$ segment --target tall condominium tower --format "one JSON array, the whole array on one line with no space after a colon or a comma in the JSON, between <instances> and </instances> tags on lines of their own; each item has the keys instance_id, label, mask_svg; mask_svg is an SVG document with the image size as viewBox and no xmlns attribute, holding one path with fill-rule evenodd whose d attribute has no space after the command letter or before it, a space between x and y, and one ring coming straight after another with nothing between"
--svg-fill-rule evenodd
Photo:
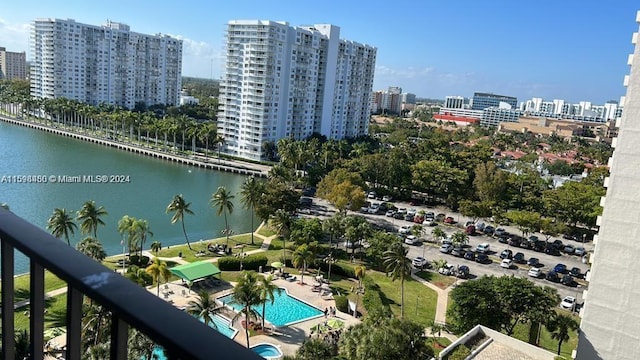
<instances>
[{"instance_id":1,"label":"tall condominium tower","mask_svg":"<svg viewBox=\"0 0 640 360\"><path fill-rule=\"evenodd\" d=\"M640 265L636 255L640 250L638 238L640 231L640 192L637 187L640 182L640 147L638 147L638 134L640 134L640 111L640 46L637 45L638 33L633 33L633 42L636 46L633 55L629 56L630 75L624 79L627 89L622 115L619 121L619 133L613 144L615 148L613 155L609 162L611 176L603 182L607 188L606 197L602 199L603 213L598 220L599 232L595 240L595 250L591 257L592 267L588 277L589 289L584 293L585 305L581 312L582 317L580 334L577 352L577 359L585 360L598 359L609 359L624 360L640 359L640 347L637 342L640 337ZM637 12L636 21L640 23L640 12Z\"/></svg>"},{"instance_id":2,"label":"tall condominium tower","mask_svg":"<svg viewBox=\"0 0 640 360\"><path fill-rule=\"evenodd\" d=\"M27 77L26 56L25 52L14 52L6 51L5 47L0 47L0 79L12 80L13 79L26 79Z\"/></svg>"},{"instance_id":3,"label":"tall condominium tower","mask_svg":"<svg viewBox=\"0 0 640 360\"><path fill-rule=\"evenodd\" d=\"M33 96L41 98L52 98L63 97L95 105L103 103L132 108L139 102L148 105L161 104L178 105L181 85L182 49L182 41L166 35L148 35L132 32L127 25L108 21L102 27L78 23L73 20L47 19L37 19L32 23L31 42L31 91Z\"/></svg>"},{"instance_id":4,"label":"tall condominium tower","mask_svg":"<svg viewBox=\"0 0 640 360\"><path fill-rule=\"evenodd\" d=\"M316 132L332 140L367 134L376 52L376 48L339 38L340 28L329 24L293 27L284 22L252 20L235 20L229 22L226 35L226 57L225 70L220 86L218 130L225 140L224 151L229 154L250 159L261 159L263 152L263 144L287 137L302 139Z\"/></svg>"}]
</instances>

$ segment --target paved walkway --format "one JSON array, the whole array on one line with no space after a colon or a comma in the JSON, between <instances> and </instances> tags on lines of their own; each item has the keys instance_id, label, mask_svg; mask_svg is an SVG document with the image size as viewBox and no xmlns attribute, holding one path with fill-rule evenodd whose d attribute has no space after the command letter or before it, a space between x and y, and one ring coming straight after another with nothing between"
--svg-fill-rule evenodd
<instances>
[{"instance_id":1,"label":"paved walkway","mask_svg":"<svg viewBox=\"0 0 640 360\"><path fill-rule=\"evenodd\" d=\"M436 310L434 322L442 324L446 324L446 315L448 304L448 300L449 294L455 285L455 284L445 289L443 289L423 279L416 275L416 271L414 269L411 274L412 279L413 279L433 290L436 292L437 296ZM441 337L445 337L453 341L458 338L454 335L445 331L441 333Z\"/></svg>"}]
</instances>

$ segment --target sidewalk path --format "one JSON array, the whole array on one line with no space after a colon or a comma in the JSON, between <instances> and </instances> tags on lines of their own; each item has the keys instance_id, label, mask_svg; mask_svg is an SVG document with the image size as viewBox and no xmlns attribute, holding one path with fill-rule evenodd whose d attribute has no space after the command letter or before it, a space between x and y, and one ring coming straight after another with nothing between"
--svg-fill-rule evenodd
<instances>
[{"instance_id":1,"label":"sidewalk path","mask_svg":"<svg viewBox=\"0 0 640 360\"><path fill-rule=\"evenodd\" d=\"M437 296L436 310L434 322L442 324L446 324L446 314L448 303L448 298L449 294L453 287L451 286L446 289L442 289L439 287L421 278L415 274L415 270L413 270L411 274L412 279L413 279L433 290L436 292ZM447 338L452 341L454 341L458 338L455 335L451 334L446 331L442 331L441 336Z\"/></svg>"}]
</instances>

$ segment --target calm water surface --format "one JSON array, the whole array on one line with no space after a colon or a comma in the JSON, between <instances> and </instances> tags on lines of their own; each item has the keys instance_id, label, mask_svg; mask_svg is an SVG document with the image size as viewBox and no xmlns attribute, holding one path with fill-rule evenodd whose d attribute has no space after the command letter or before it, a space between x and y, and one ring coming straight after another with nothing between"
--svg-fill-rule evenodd
<instances>
[{"instance_id":1,"label":"calm water surface","mask_svg":"<svg viewBox=\"0 0 640 360\"><path fill-rule=\"evenodd\" d=\"M0 122L0 180L3 176L34 175L54 176L113 175L129 176L129 183L90 184L86 183L58 183L32 184L0 182L0 201L9 204L11 211L45 230L47 220L55 208L64 208L75 213L86 200L93 200L110 214L103 219L107 225L98 229L98 237L109 255L122 252L121 237L117 231L117 222L125 215L146 219L154 235L145 245L146 250L152 241L160 241L163 246L185 243L180 223L170 224L171 215L164 211L175 194L183 194L186 201L190 202L195 215L185 217L185 224L190 241L220 237L224 224L223 216L218 217L208 201L219 186L224 186L234 194L234 210L229 219L230 227L236 234L250 231L250 213L242 208L238 192L246 177L241 175L208 170L152 158L27 128ZM19 256L16 260L16 269L19 273L28 271L28 261ZM84 238L77 230L75 237L71 238L72 245Z\"/></svg>"}]
</instances>

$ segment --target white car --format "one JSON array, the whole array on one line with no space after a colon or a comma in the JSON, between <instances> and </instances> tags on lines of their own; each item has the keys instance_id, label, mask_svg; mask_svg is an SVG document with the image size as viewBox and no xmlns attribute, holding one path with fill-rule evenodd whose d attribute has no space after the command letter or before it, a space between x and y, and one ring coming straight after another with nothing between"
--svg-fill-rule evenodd
<instances>
[{"instance_id":1,"label":"white car","mask_svg":"<svg viewBox=\"0 0 640 360\"><path fill-rule=\"evenodd\" d=\"M376 193L374 191L370 191L372 192L369 192L367 197L370 199L375 199L376 197Z\"/></svg>"},{"instance_id":2,"label":"white car","mask_svg":"<svg viewBox=\"0 0 640 360\"><path fill-rule=\"evenodd\" d=\"M456 269L454 265L446 264L445 266L439 269L438 268L438 273L442 274L443 275L455 275L456 271Z\"/></svg>"},{"instance_id":3,"label":"white car","mask_svg":"<svg viewBox=\"0 0 640 360\"><path fill-rule=\"evenodd\" d=\"M501 261L500 266L503 268L510 269L513 264L513 261L510 259L506 258Z\"/></svg>"},{"instance_id":4,"label":"white car","mask_svg":"<svg viewBox=\"0 0 640 360\"><path fill-rule=\"evenodd\" d=\"M435 226L438 224L432 219L425 219L422 223L422 225L429 226Z\"/></svg>"},{"instance_id":5,"label":"white car","mask_svg":"<svg viewBox=\"0 0 640 360\"><path fill-rule=\"evenodd\" d=\"M540 269L535 267L532 267L528 272L528 276L535 278L540 278L542 274L542 273Z\"/></svg>"},{"instance_id":6,"label":"white car","mask_svg":"<svg viewBox=\"0 0 640 360\"><path fill-rule=\"evenodd\" d=\"M386 202L388 202L392 200L392 197L387 195L383 196L382 200Z\"/></svg>"},{"instance_id":7,"label":"white car","mask_svg":"<svg viewBox=\"0 0 640 360\"><path fill-rule=\"evenodd\" d=\"M411 231L412 226L408 225L404 225L400 227L398 231L401 234L409 234Z\"/></svg>"},{"instance_id":8,"label":"white car","mask_svg":"<svg viewBox=\"0 0 640 360\"><path fill-rule=\"evenodd\" d=\"M428 263L426 259L420 256L419 256L414 259L413 258L412 265L416 268L420 268L424 267Z\"/></svg>"},{"instance_id":9,"label":"white car","mask_svg":"<svg viewBox=\"0 0 640 360\"><path fill-rule=\"evenodd\" d=\"M409 245L415 245L420 242L419 241L416 236L412 235L408 235L404 240L405 243Z\"/></svg>"},{"instance_id":10,"label":"white car","mask_svg":"<svg viewBox=\"0 0 640 360\"><path fill-rule=\"evenodd\" d=\"M490 248L490 244L486 243L482 243L482 244L477 245L476 250L476 252L487 254L489 252Z\"/></svg>"},{"instance_id":11,"label":"white car","mask_svg":"<svg viewBox=\"0 0 640 360\"><path fill-rule=\"evenodd\" d=\"M415 216L417 212L418 211L414 208L412 208L407 211L407 215Z\"/></svg>"},{"instance_id":12,"label":"white car","mask_svg":"<svg viewBox=\"0 0 640 360\"><path fill-rule=\"evenodd\" d=\"M565 296L560 304L560 307L567 310L573 310L576 304L576 298L572 296Z\"/></svg>"}]
</instances>

